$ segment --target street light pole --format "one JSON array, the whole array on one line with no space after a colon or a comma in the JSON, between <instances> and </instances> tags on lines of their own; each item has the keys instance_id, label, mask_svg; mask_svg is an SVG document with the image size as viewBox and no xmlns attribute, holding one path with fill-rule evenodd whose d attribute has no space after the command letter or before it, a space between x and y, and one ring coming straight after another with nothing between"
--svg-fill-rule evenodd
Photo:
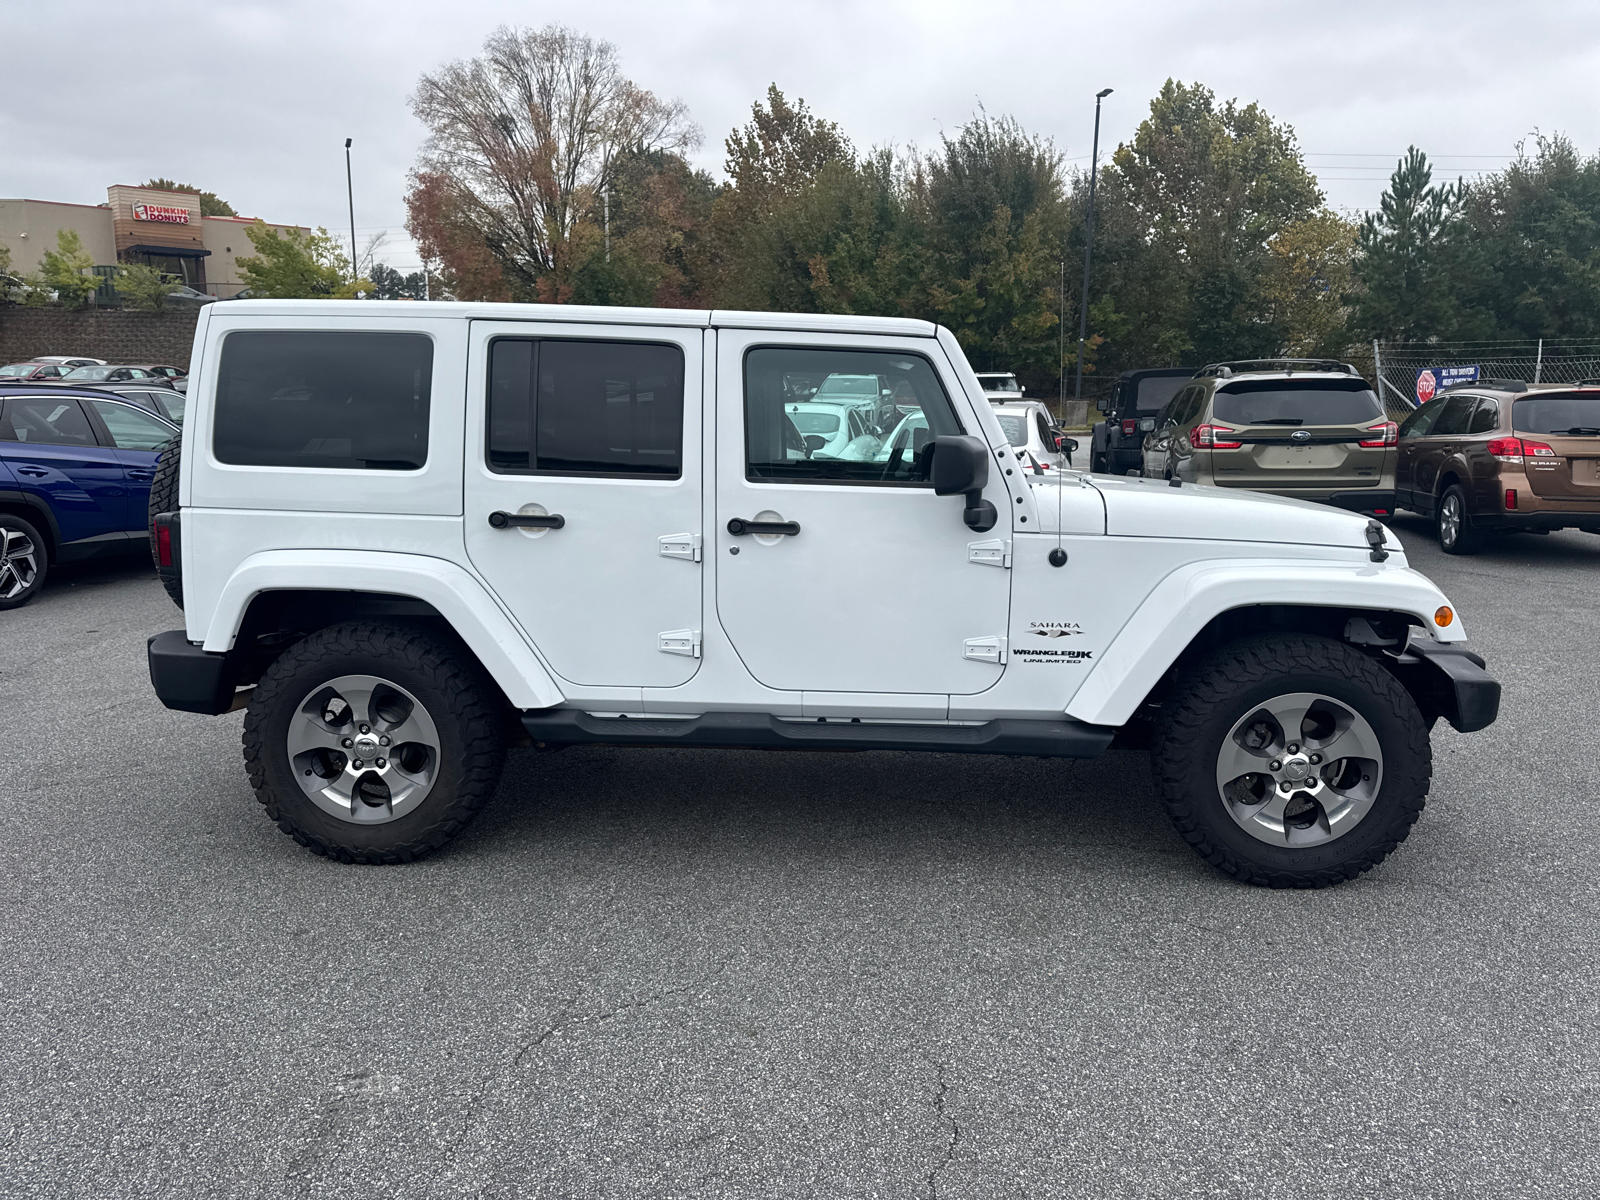
<instances>
[{"instance_id":1,"label":"street light pole","mask_svg":"<svg viewBox=\"0 0 1600 1200\"><path fill-rule=\"evenodd\" d=\"M346 154L347 176L347 194L349 205L350 226L352 243L352 257L351 261L352 277L352 285L359 274L353 206L353 188L350 151L353 139L346 137L344 144Z\"/></svg>"},{"instance_id":2,"label":"street light pole","mask_svg":"<svg viewBox=\"0 0 1600 1200\"><path fill-rule=\"evenodd\" d=\"M1080 310L1080 331L1076 367L1075 400L1082 400L1083 361L1086 343L1087 321L1087 311L1094 226L1097 171L1098 137L1100 121L1101 103L1104 97L1112 93L1113 89L1106 88L1096 94L1096 101L1088 211L1085 240L1084 266Z\"/></svg>"}]
</instances>

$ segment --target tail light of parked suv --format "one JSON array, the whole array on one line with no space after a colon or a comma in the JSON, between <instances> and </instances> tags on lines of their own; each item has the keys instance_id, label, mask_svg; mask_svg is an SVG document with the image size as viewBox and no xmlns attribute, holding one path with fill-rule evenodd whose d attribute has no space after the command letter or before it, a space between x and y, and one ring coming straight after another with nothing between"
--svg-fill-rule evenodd
<instances>
[{"instance_id":1,"label":"tail light of parked suv","mask_svg":"<svg viewBox=\"0 0 1600 1200\"><path fill-rule=\"evenodd\" d=\"M1520 464L1527 458L1554 458L1558 456L1549 444L1513 437L1492 439L1488 444L1488 451L1497 461L1509 463Z\"/></svg>"},{"instance_id":2,"label":"tail light of parked suv","mask_svg":"<svg viewBox=\"0 0 1600 1200\"><path fill-rule=\"evenodd\" d=\"M1359 446L1365 448L1379 448L1398 445L1398 425L1392 421L1386 421L1366 428L1363 432L1379 436L1368 439L1359 440Z\"/></svg>"},{"instance_id":3,"label":"tail light of parked suv","mask_svg":"<svg viewBox=\"0 0 1600 1200\"><path fill-rule=\"evenodd\" d=\"M1243 442L1239 441L1223 440L1228 436L1239 432L1231 427L1209 424L1203 424L1190 429L1189 436L1191 447L1213 449L1233 449L1242 448Z\"/></svg>"},{"instance_id":4,"label":"tail light of parked suv","mask_svg":"<svg viewBox=\"0 0 1600 1200\"><path fill-rule=\"evenodd\" d=\"M1122 422L1122 433L1124 437L1132 437L1136 433L1137 425L1136 419L1124 419Z\"/></svg>"}]
</instances>

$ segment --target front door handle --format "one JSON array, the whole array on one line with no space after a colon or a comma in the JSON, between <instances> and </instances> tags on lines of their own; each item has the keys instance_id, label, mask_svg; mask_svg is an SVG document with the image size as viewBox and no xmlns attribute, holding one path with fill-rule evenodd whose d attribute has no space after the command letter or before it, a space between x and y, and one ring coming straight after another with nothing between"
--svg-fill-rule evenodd
<instances>
[{"instance_id":1,"label":"front door handle","mask_svg":"<svg viewBox=\"0 0 1600 1200\"><path fill-rule=\"evenodd\" d=\"M525 515L496 511L489 514L488 522L493 528L502 529L510 527L519 528L560 529L565 525L565 517L559 514L539 515Z\"/></svg>"},{"instance_id":2,"label":"front door handle","mask_svg":"<svg viewBox=\"0 0 1600 1200\"><path fill-rule=\"evenodd\" d=\"M763 521L738 518L731 518L727 524L727 530L733 536L756 535L779 535L794 536L800 533L800 525L796 521Z\"/></svg>"},{"instance_id":3,"label":"front door handle","mask_svg":"<svg viewBox=\"0 0 1600 1200\"><path fill-rule=\"evenodd\" d=\"M47 476L49 472L43 469L27 467L17 467L15 470L17 474L26 476L42 478Z\"/></svg>"}]
</instances>

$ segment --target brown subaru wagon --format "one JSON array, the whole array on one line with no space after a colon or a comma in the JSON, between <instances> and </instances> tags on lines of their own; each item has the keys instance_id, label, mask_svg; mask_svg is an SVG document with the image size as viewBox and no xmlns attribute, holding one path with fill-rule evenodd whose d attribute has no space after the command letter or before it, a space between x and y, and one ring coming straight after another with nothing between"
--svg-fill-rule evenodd
<instances>
[{"instance_id":1,"label":"brown subaru wagon","mask_svg":"<svg viewBox=\"0 0 1600 1200\"><path fill-rule=\"evenodd\" d=\"M1473 553L1490 531L1546 532L1573 527L1600 534L1600 379L1576 385L1531 386L1516 380L1492 380L1454 386L1415 411L1400 425L1396 481L1397 505L1435 518L1440 545L1449 554Z\"/></svg>"}]
</instances>

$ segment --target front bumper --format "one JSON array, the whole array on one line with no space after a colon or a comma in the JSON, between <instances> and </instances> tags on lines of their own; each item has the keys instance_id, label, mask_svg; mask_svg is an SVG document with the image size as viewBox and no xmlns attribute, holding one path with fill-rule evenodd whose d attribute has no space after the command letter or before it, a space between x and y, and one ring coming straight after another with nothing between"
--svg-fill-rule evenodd
<instances>
[{"instance_id":1,"label":"front bumper","mask_svg":"<svg viewBox=\"0 0 1600 1200\"><path fill-rule=\"evenodd\" d=\"M184 630L173 630L153 636L147 641L147 656L151 682L158 697L167 708L179 711L216 715L231 710L235 696L237 664L230 655L206 652L202 647L189 643Z\"/></svg>"},{"instance_id":2,"label":"front bumper","mask_svg":"<svg viewBox=\"0 0 1600 1200\"><path fill-rule=\"evenodd\" d=\"M1497 717L1502 686L1487 673L1485 659L1460 645L1434 642L1425 635L1414 635L1402 654L1388 658L1391 668L1410 692L1428 722L1443 716L1460 733L1476 732L1493 723Z\"/></svg>"}]
</instances>

